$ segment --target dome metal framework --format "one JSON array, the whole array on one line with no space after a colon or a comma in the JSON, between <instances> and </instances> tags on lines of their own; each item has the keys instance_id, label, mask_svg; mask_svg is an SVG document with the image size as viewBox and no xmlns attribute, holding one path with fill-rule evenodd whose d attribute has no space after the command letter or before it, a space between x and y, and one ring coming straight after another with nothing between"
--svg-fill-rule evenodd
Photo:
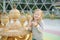
<instances>
[{"instance_id":1,"label":"dome metal framework","mask_svg":"<svg viewBox=\"0 0 60 40\"><path fill-rule=\"evenodd\" d=\"M4 12L7 11L7 12L11 10L13 6L14 2L16 5L17 9L23 12L28 12L26 11L34 12L32 11L38 8L44 11L45 12L47 12L45 14L50 12L55 11L56 8L55 7L56 0L0 0L0 10Z\"/></svg>"}]
</instances>

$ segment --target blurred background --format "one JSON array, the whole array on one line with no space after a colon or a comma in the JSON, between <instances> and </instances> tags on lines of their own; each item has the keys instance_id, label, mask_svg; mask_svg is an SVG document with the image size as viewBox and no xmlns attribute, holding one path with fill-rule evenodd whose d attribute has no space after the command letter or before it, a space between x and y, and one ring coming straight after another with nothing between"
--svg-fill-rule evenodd
<instances>
[{"instance_id":1,"label":"blurred background","mask_svg":"<svg viewBox=\"0 0 60 40\"><path fill-rule=\"evenodd\" d=\"M44 28L44 35L43 33L44 40L60 40L60 0L0 0L0 11L4 12L8 12L7 13L13 8L13 5L15 2L16 6L17 9L25 14L28 12L31 14L33 14L34 10L38 8L42 10L43 10L44 14L44 19L43 20L45 25Z\"/></svg>"}]
</instances>

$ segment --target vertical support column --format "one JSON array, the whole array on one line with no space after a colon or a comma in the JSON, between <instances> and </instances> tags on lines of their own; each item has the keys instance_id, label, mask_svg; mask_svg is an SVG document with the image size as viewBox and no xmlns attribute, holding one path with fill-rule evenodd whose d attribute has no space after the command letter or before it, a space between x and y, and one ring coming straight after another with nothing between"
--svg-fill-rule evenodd
<instances>
[{"instance_id":1,"label":"vertical support column","mask_svg":"<svg viewBox=\"0 0 60 40\"><path fill-rule=\"evenodd\" d=\"M3 12L5 12L6 11L5 6L5 0L3 0Z\"/></svg>"}]
</instances>

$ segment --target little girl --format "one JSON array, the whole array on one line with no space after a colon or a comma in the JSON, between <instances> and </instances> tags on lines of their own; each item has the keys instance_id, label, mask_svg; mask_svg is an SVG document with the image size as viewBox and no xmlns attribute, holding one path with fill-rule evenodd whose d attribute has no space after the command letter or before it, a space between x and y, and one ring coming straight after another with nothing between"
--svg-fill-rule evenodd
<instances>
[{"instance_id":1,"label":"little girl","mask_svg":"<svg viewBox=\"0 0 60 40\"><path fill-rule=\"evenodd\" d=\"M43 14L42 16L43 13L42 10L38 9L37 8L34 12L33 16L33 20L29 23L29 27L32 27L32 39L35 40L43 40L42 35L43 37L43 23L42 18ZM28 30L29 30L29 29L28 28Z\"/></svg>"}]
</instances>

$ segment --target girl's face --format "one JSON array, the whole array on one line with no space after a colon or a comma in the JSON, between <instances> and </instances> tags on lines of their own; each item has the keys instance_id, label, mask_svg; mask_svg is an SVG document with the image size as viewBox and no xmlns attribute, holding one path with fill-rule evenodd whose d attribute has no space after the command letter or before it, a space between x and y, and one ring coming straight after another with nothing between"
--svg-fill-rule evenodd
<instances>
[{"instance_id":1,"label":"girl's face","mask_svg":"<svg viewBox=\"0 0 60 40\"><path fill-rule=\"evenodd\" d=\"M41 19L41 14L38 10L38 12L35 12L34 15L34 20L38 20Z\"/></svg>"}]
</instances>

